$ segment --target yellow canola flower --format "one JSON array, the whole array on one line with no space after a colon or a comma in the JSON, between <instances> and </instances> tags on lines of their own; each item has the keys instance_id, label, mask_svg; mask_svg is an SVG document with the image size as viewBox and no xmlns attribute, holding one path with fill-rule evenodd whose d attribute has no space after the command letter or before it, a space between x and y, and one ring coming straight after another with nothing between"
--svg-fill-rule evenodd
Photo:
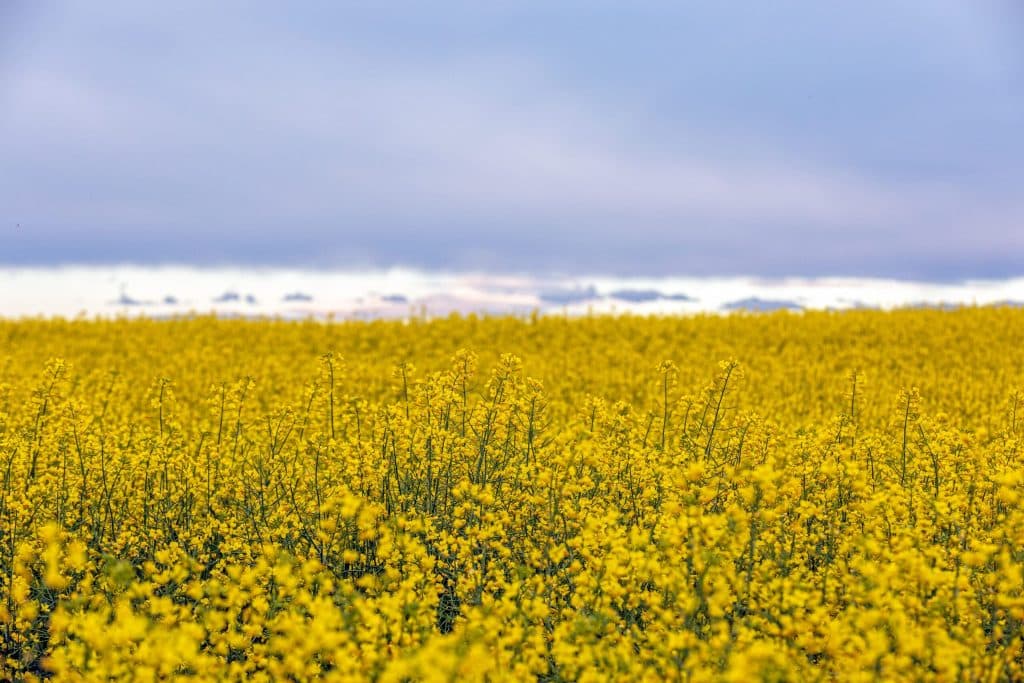
<instances>
[{"instance_id":1,"label":"yellow canola flower","mask_svg":"<svg viewBox=\"0 0 1024 683\"><path fill-rule=\"evenodd\" d=\"M1024 678L1024 377L1024 310L968 307L954 312L923 310L654 318L616 317L453 318L363 323L216 320L0 321L0 544L0 678L75 680L638 680L1016 680Z\"/></svg>"}]
</instances>

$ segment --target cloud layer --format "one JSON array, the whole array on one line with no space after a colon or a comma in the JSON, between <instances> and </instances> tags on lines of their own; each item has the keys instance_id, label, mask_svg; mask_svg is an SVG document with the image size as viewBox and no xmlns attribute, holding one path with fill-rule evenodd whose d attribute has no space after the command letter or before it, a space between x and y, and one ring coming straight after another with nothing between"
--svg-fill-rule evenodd
<instances>
[{"instance_id":1,"label":"cloud layer","mask_svg":"<svg viewBox=\"0 0 1024 683\"><path fill-rule=\"evenodd\" d=\"M416 315L445 316L451 313L588 315L592 313L675 314L753 312L791 310L980 305L1024 306L1024 278L937 283L865 278L716 278L670 277L621 278L606 276L517 276L394 269L378 270L312 270L259 267L200 268L176 266L68 266L60 267L0 267L0 319L33 316L93 317L142 316L157 318L201 314L253 317L367 319Z\"/></svg>"},{"instance_id":2,"label":"cloud layer","mask_svg":"<svg viewBox=\"0 0 1024 683\"><path fill-rule=\"evenodd\" d=\"M625 16L600 3L567 10L532 6L371 12L314 3L295 13L265 5L177 5L177 9L73 3L47 13L29 4L8 11L9 46L0 55L0 262L11 264L110 263L276 264L327 267L373 266L642 274L860 274L934 278L1015 275L1024 261L1024 205L1012 181L1024 174L1024 144L1015 129L1024 111L1019 25L1007 7L904 1L826 12L788 3L740 15L697 4L685 11L645 2Z\"/></svg>"}]
</instances>

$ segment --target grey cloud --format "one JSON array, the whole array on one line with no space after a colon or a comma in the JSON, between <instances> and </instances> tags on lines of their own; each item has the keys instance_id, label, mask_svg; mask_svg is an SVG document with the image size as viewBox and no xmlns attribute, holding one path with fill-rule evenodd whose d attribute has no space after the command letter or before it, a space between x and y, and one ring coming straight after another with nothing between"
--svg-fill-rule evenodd
<instances>
[{"instance_id":1,"label":"grey cloud","mask_svg":"<svg viewBox=\"0 0 1024 683\"><path fill-rule=\"evenodd\" d=\"M788 135L760 135L758 110L717 121L694 105L692 116L652 117L654 102L617 97L628 90L594 93L550 65L543 50L444 56L372 51L357 41L302 40L258 18L235 27L222 7L210 10L209 22L196 25L185 13L126 6L78 30L58 25L54 38L93 51L79 63L46 41L2 69L0 127L15 134L0 137L0 203L26 230L1 233L0 263L88 262L282 263L333 266L406 264L431 267L577 271L808 274L833 272L939 277L1013 272L1024 258L1024 202L1016 198L1009 167L995 168L975 182L941 171L934 145L915 140L909 126L900 155L921 160L917 172L894 174L823 145L817 154L808 144L830 129L828 120ZM992 46L973 55L954 76L994 88L1010 76ZM142 66L123 65L108 41L116 29L133 38ZM965 12L944 2L931 22L950 31ZM983 42L984 25L963 22L959 51ZM637 79L671 85L669 67L661 74L638 72ZM874 101L864 99L864 116L870 118ZM1011 110L1020 100L1010 96L1002 106ZM963 157L977 168L985 159Z\"/></svg>"}]
</instances>

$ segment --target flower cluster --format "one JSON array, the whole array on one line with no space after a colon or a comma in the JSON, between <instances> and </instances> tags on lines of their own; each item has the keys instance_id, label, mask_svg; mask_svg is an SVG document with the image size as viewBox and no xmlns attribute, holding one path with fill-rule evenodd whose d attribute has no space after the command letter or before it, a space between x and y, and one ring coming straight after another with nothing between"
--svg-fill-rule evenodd
<instances>
[{"instance_id":1,"label":"flower cluster","mask_svg":"<svg viewBox=\"0 0 1024 683\"><path fill-rule=\"evenodd\" d=\"M0 677L24 680L489 680L1012 680L1024 677L1024 385L1024 311L979 308L956 311L849 312L682 318L474 318L326 324L212 319L0 322Z\"/></svg>"}]
</instances>

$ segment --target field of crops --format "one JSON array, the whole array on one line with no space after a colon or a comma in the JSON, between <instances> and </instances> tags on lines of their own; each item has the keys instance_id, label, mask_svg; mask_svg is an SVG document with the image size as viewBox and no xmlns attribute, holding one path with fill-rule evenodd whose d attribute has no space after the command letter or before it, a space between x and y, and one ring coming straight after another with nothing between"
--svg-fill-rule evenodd
<instances>
[{"instance_id":1,"label":"field of crops","mask_svg":"<svg viewBox=\"0 0 1024 683\"><path fill-rule=\"evenodd\" d=\"M970 308L952 312L923 310L678 318L452 318L429 322L299 323L233 320L0 322L0 678L114 679L403 680L998 680L1024 677L1024 392L1024 310Z\"/></svg>"}]
</instances>

